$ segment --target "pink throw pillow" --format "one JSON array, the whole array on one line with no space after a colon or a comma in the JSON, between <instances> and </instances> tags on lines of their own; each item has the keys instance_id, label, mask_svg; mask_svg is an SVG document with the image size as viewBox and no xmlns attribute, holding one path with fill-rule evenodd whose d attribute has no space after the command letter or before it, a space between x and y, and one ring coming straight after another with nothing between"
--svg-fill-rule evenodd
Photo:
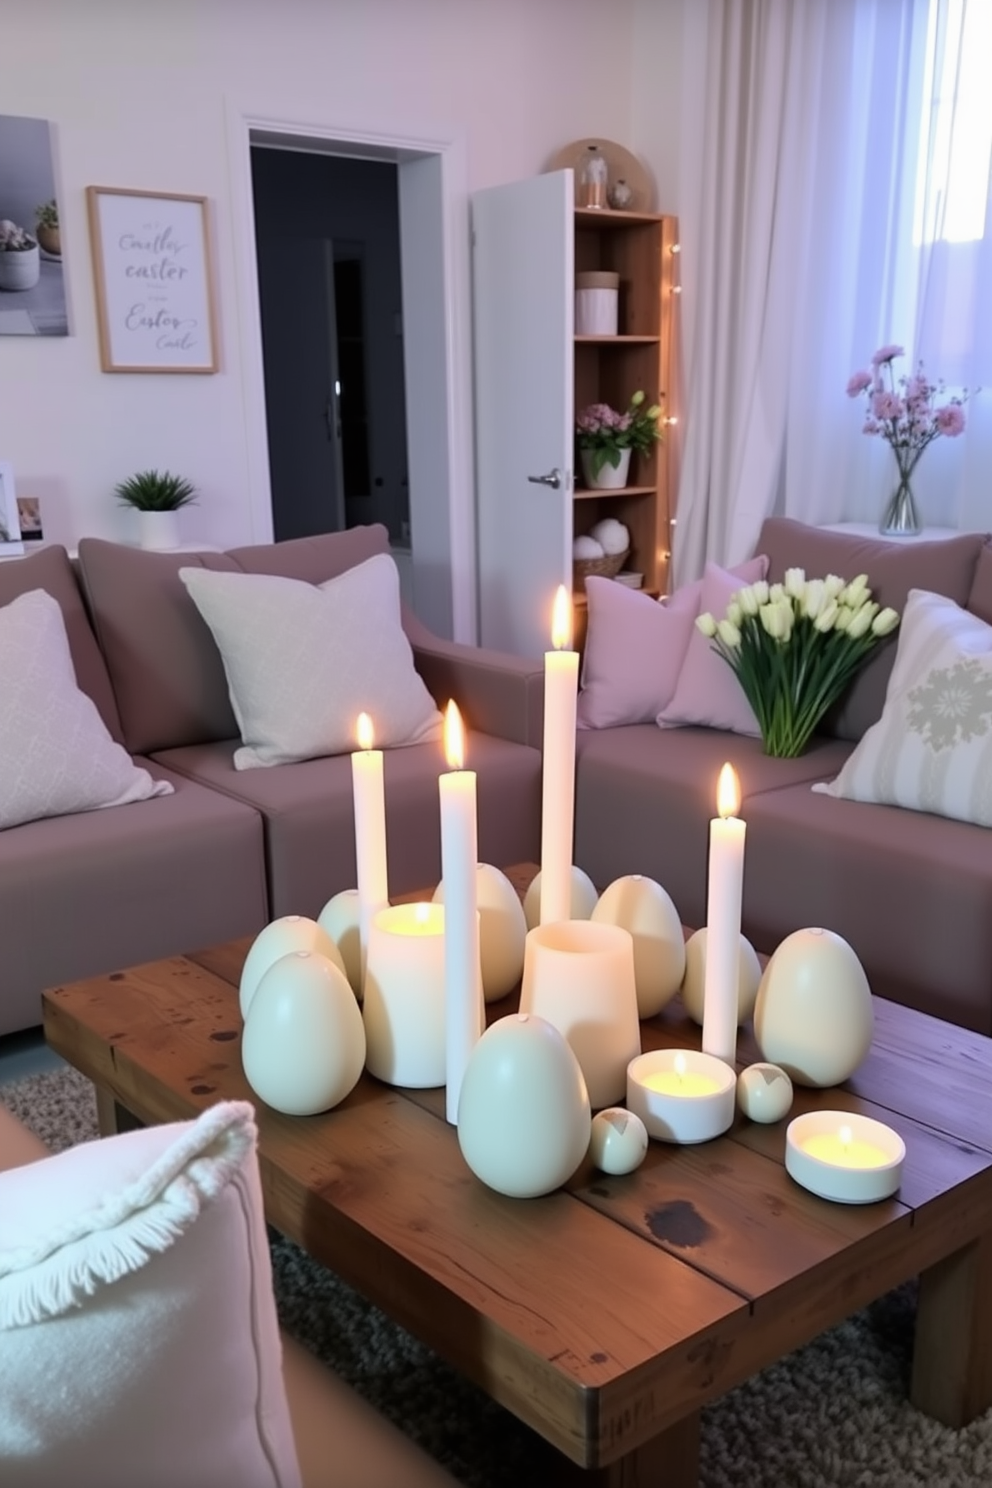
<instances>
[{"instance_id":1,"label":"pink throw pillow","mask_svg":"<svg viewBox=\"0 0 992 1488\"><path fill-rule=\"evenodd\" d=\"M588 621L582 668L582 686L577 705L577 728L596 729L655 721L672 699L691 642L696 632L694 621L702 609L703 579L695 581L659 601L607 578L587 578ZM767 558L751 558L732 570L735 588L767 576Z\"/></svg>"},{"instance_id":2,"label":"pink throw pillow","mask_svg":"<svg viewBox=\"0 0 992 1488\"><path fill-rule=\"evenodd\" d=\"M669 702L659 711L656 722L663 728L695 725L724 730L739 734L760 737L760 730L754 713L732 668L713 648L712 642L693 625L676 686ZM713 563L706 564L698 613L710 613L718 620L723 618L732 596L743 584L756 581L767 576L768 559L763 556L752 561L752 575L742 579L740 570L726 570ZM760 565L760 571L754 571L754 565Z\"/></svg>"}]
</instances>

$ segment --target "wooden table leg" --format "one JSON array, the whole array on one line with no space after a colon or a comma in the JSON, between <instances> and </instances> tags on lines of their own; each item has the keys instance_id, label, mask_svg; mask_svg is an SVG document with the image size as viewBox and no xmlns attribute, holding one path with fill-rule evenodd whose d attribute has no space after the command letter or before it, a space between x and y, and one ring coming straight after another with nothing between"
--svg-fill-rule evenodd
<instances>
[{"instance_id":1,"label":"wooden table leg","mask_svg":"<svg viewBox=\"0 0 992 1488\"><path fill-rule=\"evenodd\" d=\"M985 1235L921 1274L914 1348L911 1399L918 1408L949 1427L962 1428L992 1404L992 1349L988 1343L992 1327L992 1234Z\"/></svg>"},{"instance_id":2,"label":"wooden table leg","mask_svg":"<svg viewBox=\"0 0 992 1488\"><path fill-rule=\"evenodd\" d=\"M102 1086L94 1085L98 1126L101 1136L110 1136L140 1128L143 1124L129 1111L117 1102L111 1092Z\"/></svg>"},{"instance_id":3,"label":"wooden table leg","mask_svg":"<svg viewBox=\"0 0 992 1488\"><path fill-rule=\"evenodd\" d=\"M700 1415L694 1412L610 1466L599 1469L585 1469L562 1457L560 1471L554 1480L554 1488L698 1488L699 1460Z\"/></svg>"}]
</instances>

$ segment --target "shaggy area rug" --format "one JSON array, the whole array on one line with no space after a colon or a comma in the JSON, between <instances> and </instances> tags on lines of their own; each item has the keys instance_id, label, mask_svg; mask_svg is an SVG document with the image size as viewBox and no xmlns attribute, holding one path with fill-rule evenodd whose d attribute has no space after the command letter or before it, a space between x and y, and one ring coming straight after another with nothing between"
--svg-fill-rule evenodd
<instances>
[{"instance_id":1,"label":"shaggy area rug","mask_svg":"<svg viewBox=\"0 0 992 1488\"><path fill-rule=\"evenodd\" d=\"M714 1403L703 1413L700 1488L988 1488L992 1482L992 1410L963 1431L952 1431L919 1414L907 1401L914 1318L914 1288L900 1288ZM468 1488L503 1488L520 1480L543 1482L550 1457L545 1444L334 1275L314 1263L293 1243L272 1231L271 1242L275 1290L283 1325L450 1470ZM40 1074L0 1088L0 1099L56 1151L97 1135L93 1089L77 1071Z\"/></svg>"}]
</instances>

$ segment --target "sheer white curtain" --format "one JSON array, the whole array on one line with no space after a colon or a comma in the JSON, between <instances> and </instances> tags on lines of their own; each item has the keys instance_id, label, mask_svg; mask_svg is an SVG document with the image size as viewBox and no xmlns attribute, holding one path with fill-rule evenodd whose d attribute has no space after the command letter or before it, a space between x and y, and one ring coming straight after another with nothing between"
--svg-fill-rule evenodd
<instances>
[{"instance_id":1,"label":"sheer white curtain","mask_svg":"<svg viewBox=\"0 0 992 1488\"><path fill-rule=\"evenodd\" d=\"M733 564L753 549L764 516L774 511L816 523L878 520L894 485L895 462L885 441L861 434L863 409L844 396L848 378L885 342L905 345L904 371L922 357L929 375L972 388L992 383L992 313L988 200L981 242L948 243L955 168L965 147L970 151L972 183L981 175L982 137L962 86L976 37L961 21L969 9L991 11L989 0L696 0L686 21L687 110L683 121L682 204L686 421L674 561L676 583L698 575L706 558ZM992 523L992 434L988 393L970 400L966 435L936 441L920 463L913 485L924 523L983 529ZM920 128L933 77L940 77L931 129ZM987 75L989 49L975 51Z\"/></svg>"}]
</instances>

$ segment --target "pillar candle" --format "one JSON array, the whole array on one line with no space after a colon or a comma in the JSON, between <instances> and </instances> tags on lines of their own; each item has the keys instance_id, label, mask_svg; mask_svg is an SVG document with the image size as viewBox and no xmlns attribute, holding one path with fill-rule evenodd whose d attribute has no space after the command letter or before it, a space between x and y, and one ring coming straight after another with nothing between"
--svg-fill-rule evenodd
<instances>
[{"instance_id":1,"label":"pillar candle","mask_svg":"<svg viewBox=\"0 0 992 1488\"><path fill-rule=\"evenodd\" d=\"M388 904L388 884L382 751L373 749L373 726L369 715L363 712L359 716L357 727L359 750L351 756L357 873L361 967L361 980L364 985L371 922L374 914Z\"/></svg>"},{"instance_id":2,"label":"pillar candle","mask_svg":"<svg viewBox=\"0 0 992 1488\"><path fill-rule=\"evenodd\" d=\"M745 835L745 823L736 816L740 801L739 782L731 765L727 762L720 772L717 795L718 816L710 822L706 949L702 1043L703 1051L731 1065L735 1063L738 1013L739 950Z\"/></svg>"},{"instance_id":3,"label":"pillar candle","mask_svg":"<svg viewBox=\"0 0 992 1488\"><path fill-rule=\"evenodd\" d=\"M439 777L442 868L445 915L444 983L446 1040L446 1119L457 1125L458 1103L463 1075L473 1048L484 1030L484 1017L477 894L477 822L476 773L463 768L465 755L464 730L457 705L452 701L445 712L445 751L450 770Z\"/></svg>"},{"instance_id":4,"label":"pillar candle","mask_svg":"<svg viewBox=\"0 0 992 1488\"><path fill-rule=\"evenodd\" d=\"M545 685L542 784L542 816L540 920L541 924L570 919L574 813L575 742L578 672L578 653L567 648L571 637L571 602L563 584L556 593L552 627L552 642L555 649L545 654Z\"/></svg>"}]
</instances>

